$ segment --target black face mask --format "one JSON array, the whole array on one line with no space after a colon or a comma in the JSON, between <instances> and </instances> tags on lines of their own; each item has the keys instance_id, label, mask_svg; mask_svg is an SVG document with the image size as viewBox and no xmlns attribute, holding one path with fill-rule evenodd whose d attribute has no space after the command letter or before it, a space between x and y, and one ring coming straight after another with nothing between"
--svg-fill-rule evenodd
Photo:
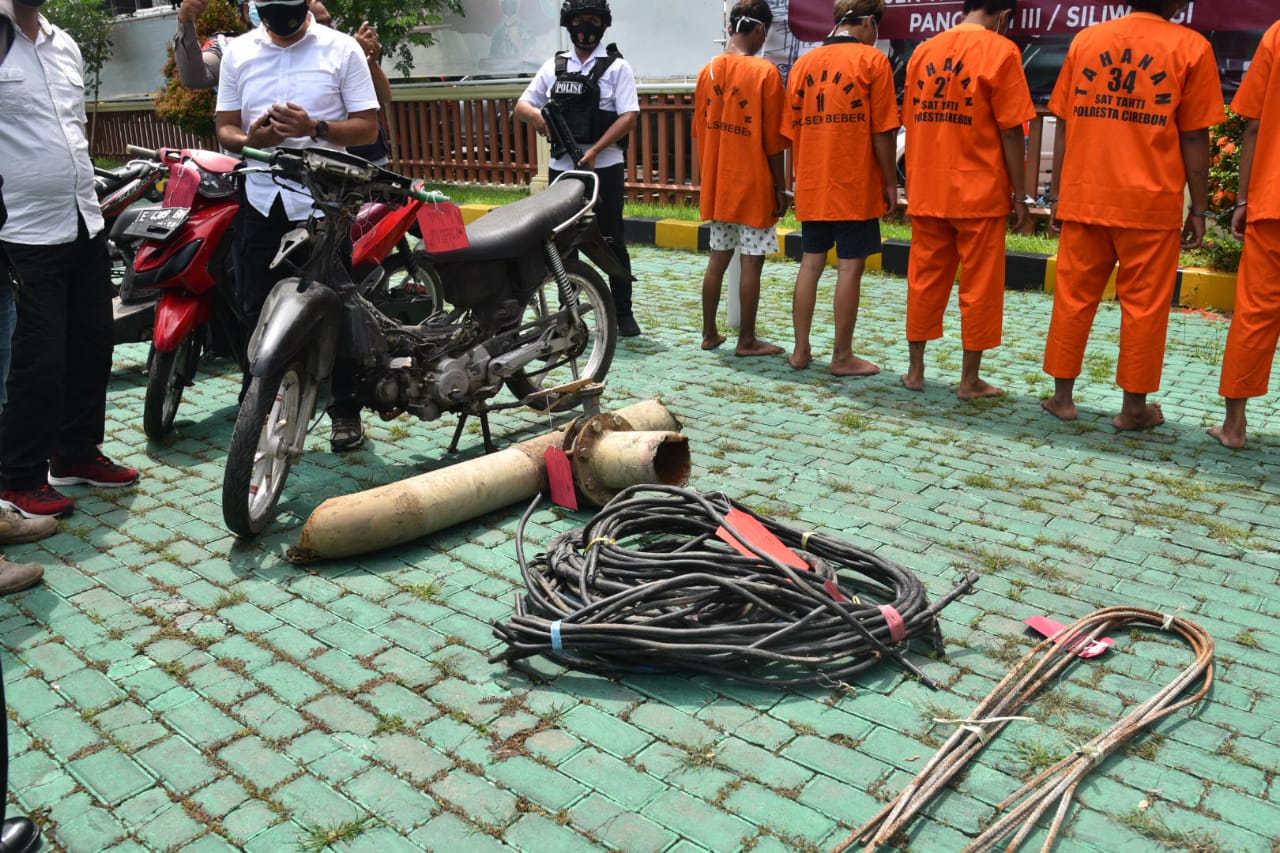
<instances>
[{"instance_id":1,"label":"black face mask","mask_svg":"<svg viewBox=\"0 0 1280 853\"><path fill-rule=\"evenodd\" d=\"M591 23L582 22L575 24L571 24L568 28L574 45L580 48L587 49L594 48L600 41L605 31L605 27Z\"/></svg>"},{"instance_id":2,"label":"black face mask","mask_svg":"<svg viewBox=\"0 0 1280 853\"><path fill-rule=\"evenodd\" d=\"M38 8L44 5L45 0L15 0L18 4L32 8Z\"/></svg>"},{"instance_id":3,"label":"black face mask","mask_svg":"<svg viewBox=\"0 0 1280 853\"><path fill-rule=\"evenodd\" d=\"M257 3L258 15L267 29L278 36L287 37L294 35L305 24L308 12L305 0L298 2L282 2Z\"/></svg>"}]
</instances>

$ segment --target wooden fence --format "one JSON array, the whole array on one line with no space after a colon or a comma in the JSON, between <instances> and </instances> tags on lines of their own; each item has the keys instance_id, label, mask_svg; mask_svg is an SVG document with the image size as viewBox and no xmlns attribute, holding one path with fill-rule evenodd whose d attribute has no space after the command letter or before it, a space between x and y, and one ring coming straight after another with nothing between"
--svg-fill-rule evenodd
<instances>
[{"instance_id":1,"label":"wooden fence","mask_svg":"<svg viewBox=\"0 0 1280 853\"><path fill-rule=\"evenodd\" d=\"M516 95L456 100L436 96L430 99L398 100L393 104L391 119L397 143L397 156L391 168L428 181L526 187L539 171L536 131L514 117ZM631 199L667 203L697 203L699 190L698 170L692 150L691 127L693 104L690 94L651 94L642 96L641 116L627 150L627 183ZM150 148L169 147L217 147L214 139L197 137L159 120L149 108L120 111L97 112L93 155L126 158L128 144Z\"/></svg>"},{"instance_id":2,"label":"wooden fence","mask_svg":"<svg viewBox=\"0 0 1280 853\"><path fill-rule=\"evenodd\" d=\"M391 117L398 153L391 167L405 174L433 182L526 186L540 170L535 130L514 118L514 106L519 93L499 92L482 97L450 98L451 89L417 91L394 102ZM628 195L632 200L675 205L698 205L700 193L700 174L692 142L693 100L692 93L641 94L641 114L627 150L626 168ZM93 154L126 158L126 145L217 148L215 140L196 137L158 120L150 109L98 112ZM1031 127L1027 167L1029 189L1037 185L1042 119L1034 120Z\"/></svg>"}]
</instances>

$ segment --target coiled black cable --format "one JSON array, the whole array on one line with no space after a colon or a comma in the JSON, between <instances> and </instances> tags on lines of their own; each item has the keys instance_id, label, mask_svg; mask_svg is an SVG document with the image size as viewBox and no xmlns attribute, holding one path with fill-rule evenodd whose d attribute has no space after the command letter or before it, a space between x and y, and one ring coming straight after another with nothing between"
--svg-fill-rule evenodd
<instances>
[{"instance_id":1,"label":"coiled black cable","mask_svg":"<svg viewBox=\"0 0 1280 853\"><path fill-rule=\"evenodd\" d=\"M527 590L511 619L495 624L495 635L509 646L490 661L513 661L542 653L578 669L606 673L669 671L705 672L754 683L778 685L835 684L887 658L936 687L897 650L913 637L927 635L938 653L944 651L936 614L951 601L970 590L978 576L969 574L939 602L930 606L924 586L909 569L822 533L804 533L760 516L722 494L708 495L676 487L643 485L621 491L587 525L556 537L531 563L524 556L524 530L541 498L534 499L518 526L517 555ZM806 562L810 569L794 569L757 547L725 517L734 508L751 516ZM756 555L746 556L716 536L722 526Z\"/></svg>"}]
</instances>

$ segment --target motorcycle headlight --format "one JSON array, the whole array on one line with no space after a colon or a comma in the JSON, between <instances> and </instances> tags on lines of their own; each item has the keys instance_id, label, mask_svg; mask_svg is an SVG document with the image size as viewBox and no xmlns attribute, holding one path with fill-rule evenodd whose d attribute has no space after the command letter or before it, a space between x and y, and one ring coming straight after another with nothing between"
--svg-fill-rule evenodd
<instances>
[{"instance_id":1,"label":"motorcycle headlight","mask_svg":"<svg viewBox=\"0 0 1280 853\"><path fill-rule=\"evenodd\" d=\"M234 173L214 173L201 168L198 192L208 198L223 198L234 194L237 190L237 183Z\"/></svg>"}]
</instances>

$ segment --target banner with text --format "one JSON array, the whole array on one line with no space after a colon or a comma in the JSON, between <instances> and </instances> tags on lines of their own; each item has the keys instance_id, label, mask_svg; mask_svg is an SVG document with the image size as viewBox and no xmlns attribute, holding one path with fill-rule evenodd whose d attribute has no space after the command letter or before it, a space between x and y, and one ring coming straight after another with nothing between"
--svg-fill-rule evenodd
<instances>
[{"instance_id":1,"label":"banner with text","mask_svg":"<svg viewBox=\"0 0 1280 853\"><path fill-rule=\"evenodd\" d=\"M1042 101L1049 96L1073 35L1084 28L1129 14L1130 4L1113 0L1021 0L1010 36L1024 49L1024 64L1034 94ZM1173 19L1203 32L1213 45L1228 98L1236 90L1264 31L1280 16L1275 0L1232 0L1226 3L1209 0L1196 0ZM887 40L890 56L900 76L916 44L962 21L964 0L886 0L888 11L880 27L881 47ZM832 0L771 0L779 32L770 40L769 55L785 70L800 54L825 38L832 28Z\"/></svg>"}]
</instances>

